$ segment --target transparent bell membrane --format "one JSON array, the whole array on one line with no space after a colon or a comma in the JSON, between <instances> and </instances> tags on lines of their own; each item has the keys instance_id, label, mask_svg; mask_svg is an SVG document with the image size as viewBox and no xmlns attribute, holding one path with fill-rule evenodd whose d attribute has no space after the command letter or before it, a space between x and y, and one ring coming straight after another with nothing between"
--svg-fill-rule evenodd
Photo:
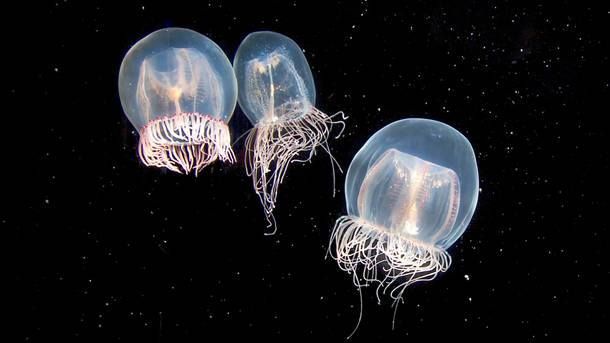
<instances>
[{"instance_id":1,"label":"transparent bell membrane","mask_svg":"<svg viewBox=\"0 0 610 343\"><path fill-rule=\"evenodd\" d=\"M261 122L272 122L289 118L296 118L309 112L311 107L315 106L315 87L310 67L300 47L291 39L278 33L266 31L250 33L242 42L239 47L234 60L234 68L239 90L238 102L241 108L253 125Z\"/></svg>"},{"instance_id":2,"label":"transparent bell membrane","mask_svg":"<svg viewBox=\"0 0 610 343\"><path fill-rule=\"evenodd\" d=\"M426 161L412 155L393 149L389 149L382 155L368 171L362 183L358 198L358 208L361 218L386 230L391 233L396 234L430 244L434 244L437 238L445 235L453 228L459 204L459 197L460 189L458 177L452 170Z\"/></svg>"},{"instance_id":3,"label":"transparent bell membrane","mask_svg":"<svg viewBox=\"0 0 610 343\"><path fill-rule=\"evenodd\" d=\"M119 94L124 111L135 128L139 130L152 120L181 113L197 113L228 122L236 106L237 86L231 65L223 51L209 38L192 30L180 28L168 28L153 32L135 44L127 53L121 65L119 75Z\"/></svg>"},{"instance_id":4,"label":"transparent bell membrane","mask_svg":"<svg viewBox=\"0 0 610 343\"><path fill-rule=\"evenodd\" d=\"M472 218L477 202L479 191L479 183L476 159L471 144L461 133L446 124L433 120L412 118L397 121L386 126L373 135L356 154L351 163L346 176L345 187L348 214L366 219L357 203L365 179L372 168L386 152L393 149L401 153L410 155L426 162L426 165L435 165L434 170L448 170L453 172L457 179L455 184L460 196L456 200L457 212L452 226L437 232L431 236L435 238L437 242L428 242L445 249L454 243L462 234ZM407 159L401 158L403 164ZM452 200L448 196L445 200Z\"/></svg>"},{"instance_id":5,"label":"transparent bell membrane","mask_svg":"<svg viewBox=\"0 0 610 343\"><path fill-rule=\"evenodd\" d=\"M219 158L224 161L234 161L234 156L230 146L230 134L227 124L236 106L237 86L231 65L226 56L218 46L208 38L194 31L180 28L168 28L153 32L136 43L126 54L121 65L119 75L119 94L125 114L140 134L139 153L142 160L148 166L164 167L177 172L198 171Z\"/></svg>"}]
</instances>

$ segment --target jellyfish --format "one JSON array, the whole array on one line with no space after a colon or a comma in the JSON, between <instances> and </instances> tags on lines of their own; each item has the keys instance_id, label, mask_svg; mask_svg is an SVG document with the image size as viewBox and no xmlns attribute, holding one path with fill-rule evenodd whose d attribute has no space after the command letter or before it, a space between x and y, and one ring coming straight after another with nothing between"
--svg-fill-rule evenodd
<instances>
[{"instance_id":1,"label":"jellyfish","mask_svg":"<svg viewBox=\"0 0 610 343\"><path fill-rule=\"evenodd\" d=\"M316 148L320 147L330 156L334 179L334 169L337 164L330 151L328 141L333 125L341 124L341 132L344 127L344 121L333 119L339 115L343 116L342 111L330 117L315 107L316 93L312 73L303 52L292 39L275 32L263 31L249 34L239 46L233 64L239 91L238 102L240 107L254 127L248 134L246 140L246 155L245 162L247 174L252 177L254 189L263 206L269 226L275 226L275 220L272 213L277 199L278 189L291 162L309 162L316 152Z\"/></svg>"},{"instance_id":2,"label":"jellyfish","mask_svg":"<svg viewBox=\"0 0 610 343\"><path fill-rule=\"evenodd\" d=\"M136 43L127 53L121 65L119 75L119 93L124 112L140 135L138 153L143 163L148 166L163 167L178 173L187 173L194 171L195 175L208 165L218 159L232 163L236 160L231 147L231 139L228 124L236 105L237 91L237 83L229 60L219 47L207 37L192 30L181 28L167 28L153 32Z\"/></svg>"},{"instance_id":3,"label":"jellyfish","mask_svg":"<svg viewBox=\"0 0 610 343\"><path fill-rule=\"evenodd\" d=\"M445 272L451 264L451 257L446 251L465 231L474 213L479 193L477 164L471 144L460 132L441 122L424 119L403 119L387 125L372 136L357 153L350 164L345 180L345 192L348 215L339 217L332 232L328 252L337 262L340 268L349 273L362 296L361 285L371 283L377 285L376 292L378 303L382 294L388 293L393 300L394 312L402 299L404 290L415 282L433 280L439 272ZM361 309L358 325L362 316Z\"/></svg>"}]
</instances>

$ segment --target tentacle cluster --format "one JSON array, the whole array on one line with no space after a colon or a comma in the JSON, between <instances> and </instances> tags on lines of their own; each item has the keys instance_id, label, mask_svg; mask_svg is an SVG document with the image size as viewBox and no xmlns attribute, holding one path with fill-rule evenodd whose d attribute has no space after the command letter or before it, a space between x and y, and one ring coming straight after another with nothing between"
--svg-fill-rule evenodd
<instances>
[{"instance_id":1,"label":"tentacle cluster","mask_svg":"<svg viewBox=\"0 0 610 343\"><path fill-rule=\"evenodd\" d=\"M194 171L195 175L208 165L218 159L234 163L235 157L231 147L230 133L227 124L220 120L196 113L181 113L175 115L156 119L151 121L140 130L139 155L144 164L148 166L164 167L179 173L187 173Z\"/></svg>"},{"instance_id":2,"label":"tentacle cluster","mask_svg":"<svg viewBox=\"0 0 610 343\"><path fill-rule=\"evenodd\" d=\"M359 289L361 285L361 278L365 283L372 282L378 283L377 297L380 302L380 294L388 292L394 301L394 307L401 301L403 293L408 286L416 282L433 280L439 272L445 272L451 264L451 257L447 252L434 246L418 242L398 234L391 233L355 216L342 216L337 220L331 236L329 248L329 254L337 261L340 268L353 276L354 283Z\"/></svg>"},{"instance_id":3,"label":"tentacle cluster","mask_svg":"<svg viewBox=\"0 0 610 343\"><path fill-rule=\"evenodd\" d=\"M282 182L290 163L297 162L308 162L315 155L317 147L321 147L330 157L333 170L333 184L335 164L341 170L331 153L328 144L328 139L334 125L342 125L341 131L336 137L340 136L345 126L344 121L333 119L340 114L345 119L343 112L339 112L332 116L329 116L312 106L305 114L301 113L302 108L289 103L276 109L277 119L259 123L249 133L246 139L246 153L245 162L247 174L252 177L254 189L260 199L270 226L274 226L274 230L271 234L275 232L275 222L272 212L275 207L279 186Z\"/></svg>"}]
</instances>

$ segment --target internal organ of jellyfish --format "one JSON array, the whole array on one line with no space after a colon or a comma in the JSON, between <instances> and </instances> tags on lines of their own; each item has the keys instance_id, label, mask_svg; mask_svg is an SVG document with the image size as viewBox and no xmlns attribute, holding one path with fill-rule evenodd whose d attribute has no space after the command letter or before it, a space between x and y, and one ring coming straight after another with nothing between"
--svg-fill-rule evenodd
<instances>
[{"instance_id":1,"label":"internal organ of jellyfish","mask_svg":"<svg viewBox=\"0 0 610 343\"><path fill-rule=\"evenodd\" d=\"M343 115L342 111L330 117L315 107L316 93L312 73L303 52L295 42L286 36L273 32L264 31L252 33L245 38L240 45L236 54L233 66L238 84L239 94L238 101L242 110L254 126L246 138L246 166L248 175L252 177L254 188L261 201L270 224L274 224L273 212L277 198L278 188L284 177L290 162L309 162L319 146L330 156L334 176L334 166L336 162L332 156L327 142L333 126L339 124L344 127L343 121L332 119L338 115Z\"/></svg>"},{"instance_id":2,"label":"internal organ of jellyfish","mask_svg":"<svg viewBox=\"0 0 610 343\"><path fill-rule=\"evenodd\" d=\"M377 283L377 298L381 299L381 293L388 292L394 300L394 307L400 301L406 288L415 282L434 279L438 273L446 271L452 262L446 250L463 234L473 215L479 193L477 164L471 144L463 135L448 125L436 121L423 119L403 119L386 126L372 136L353 158L347 173L345 187L348 214L338 219L331 236L329 251L342 270L352 274L356 286L371 282Z\"/></svg>"},{"instance_id":3,"label":"internal organ of jellyfish","mask_svg":"<svg viewBox=\"0 0 610 343\"><path fill-rule=\"evenodd\" d=\"M138 151L142 162L148 166L164 167L176 172L187 173L192 171L196 174L203 168L218 159L234 163L235 158L231 146L231 138L227 124L231 117L236 106L237 84L230 62L222 51L212 40L194 31L181 28L168 28L153 32L136 43L127 53L122 62L119 74L119 90L121 102L125 113L140 135Z\"/></svg>"}]
</instances>

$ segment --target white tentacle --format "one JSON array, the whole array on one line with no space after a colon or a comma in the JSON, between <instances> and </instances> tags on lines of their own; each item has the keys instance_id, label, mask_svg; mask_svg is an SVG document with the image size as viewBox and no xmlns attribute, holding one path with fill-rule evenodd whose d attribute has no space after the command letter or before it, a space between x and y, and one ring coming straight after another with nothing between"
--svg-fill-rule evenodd
<instances>
[{"instance_id":1,"label":"white tentacle","mask_svg":"<svg viewBox=\"0 0 610 343\"><path fill-rule=\"evenodd\" d=\"M206 166L218 159L232 163L236 162L231 146L231 141L229 129L226 123L218 119L196 113L181 113L175 115L156 119L150 122L140 130L139 155L143 163L148 166L164 167L176 172L189 174L193 170L196 176Z\"/></svg>"},{"instance_id":2,"label":"white tentacle","mask_svg":"<svg viewBox=\"0 0 610 343\"><path fill-rule=\"evenodd\" d=\"M331 236L328 253L332 258L336 260L340 268L353 276L354 284L360 289L363 285L361 281L377 283L376 293L379 303L382 295L388 293L393 300L393 306L397 306L402 299L405 289L411 284L422 281L428 281L434 279L439 272L444 272L451 266L451 256L445 251L435 246L412 240L407 237L389 232L355 216L342 216L337 220Z\"/></svg>"},{"instance_id":3,"label":"white tentacle","mask_svg":"<svg viewBox=\"0 0 610 343\"><path fill-rule=\"evenodd\" d=\"M274 226L273 212L277 198L278 189L284 178L289 164L295 162L309 162L316 152L316 147L321 147L330 157L333 170L333 183L335 165L342 170L332 155L327 142L334 125L346 126L343 121L333 119L338 115L343 115L342 111L330 117L312 106L304 115L299 112L302 108L289 103L276 109L274 113L279 114L278 120L271 120L260 123L250 131L246 139L246 156L245 161L247 174L252 177L254 189L260 199L270 226Z\"/></svg>"}]
</instances>

